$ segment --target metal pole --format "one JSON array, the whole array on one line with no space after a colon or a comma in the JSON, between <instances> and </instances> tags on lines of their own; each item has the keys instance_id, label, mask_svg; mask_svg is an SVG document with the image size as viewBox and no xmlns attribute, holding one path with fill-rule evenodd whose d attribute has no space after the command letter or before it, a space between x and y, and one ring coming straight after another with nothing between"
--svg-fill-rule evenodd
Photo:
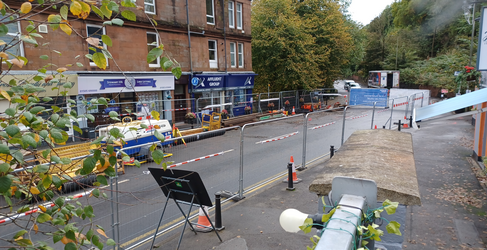
<instances>
[{"instance_id":1,"label":"metal pole","mask_svg":"<svg viewBox=\"0 0 487 250\"><path fill-rule=\"evenodd\" d=\"M399 120L398 123L398 131L401 131L401 120Z\"/></svg>"},{"instance_id":2,"label":"metal pole","mask_svg":"<svg viewBox=\"0 0 487 250\"><path fill-rule=\"evenodd\" d=\"M113 187L113 179L114 178L110 177L110 203L112 212L111 215L111 222L112 232L112 236L115 241L115 242L120 243L116 241L115 220L115 213L113 195L114 190ZM113 249L115 250L116 248L116 246L113 246Z\"/></svg>"},{"instance_id":3,"label":"metal pole","mask_svg":"<svg viewBox=\"0 0 487 250\"><path fill-rule=\"evenodd\" d=\"M307 132L307 122L309 113L304 116L303 129L303 144L302 163L301 167L296 170L302 170L306 169L306 152Z\"/></svg>"},{"instance_id":4,"label":"metal pole","mask_svg":"<svg viewBox=\"0 0 487 250\"><path fill-rule=\"evenodd\" d=\"M390 122L389 126L389 130L391 130L393 118L394 101L394 99L392 99L391 110Z\"/></svg>"},{"instance_id":5,"label":"metal pole","mask_svg":"<svg viewBox=\"0 0 487 250\"><path fill-rule=\"evenodd\" d=\"M341 146L343 145L344 141L345 125L345 123L346 111L348 107L347 105L344 109L343 119L342 130Z\"/></svg>"},{"instance_id":6,"label":"metal pole","mask_svg":"<svg viewBox=\"0 0 487 250\"><path fill-rule=\"evenodd\" d=\"M240 142L240 161L239 180L239 199L243 199L243 170L244 158L243 160L244 154L244 130L246 126L245 124L241 129Z\"/></svg>"},{"instance_id":7,"label":"metal pole","mask_svg":"<svg viewBox=\"0 0 487 250\"><path fill-rule=\"evenodd\" d=\"M258 108L258 113L262 113L261 106L261 94L263 93L259 93Z\"/></svg>"},{"instance_id":8,"label":"metal pole","mask_svg":"<svg viewBox=\"0 0 487 250\"><path fill-rule=\"evenodd\" d=\"M406 96L407 99L405 113L405 120L408 115L409 103L409 96Z\"/></svg>"},{"instance_id":9,"label":"metal pole","mask_svg":"<svg viewBox=\"0 0 487 250\"><path fill-rule=\"evenodd\" d=\"M373 109L372 117L371 122L371 129L373 129L373 125L374 121L375 110L376 104L378 102L374 102Z\"/></svg>"},{"instance_id":10,"label":"metal pole","mask_svg":"<svg viewBox=\"0 0 487 250\"><path fill-rule=\"evenodd\" d=\"M423 106L424 96L424 92L422 92L421 105L422 108Z\"/></svg>"},{"instance_id":11,"label":"metal pole","mask_svg":"<svg viewBox=\"0 0 487 250\"><path fill-rule=\"evenodd\" d=\"M473 47L473 43L475 32L475 3L473 4L472 15L472 29L471 38L470 51L469 62L469 66L472 66L472 61ZM459 89L458 93L460 93L460 87L459 85Z\"/></svg>"},{"instance_id":12,"label":"metal pole","mask_svg":"<svg viewBox=\"0 0 487 250\"><path fill-rule=\"evenodd\" d=\"M285 189L289 191L293 191L296 189L293 186L293 176L292 167L292 163L288 163L288 167L287 165L288 171L288 187Z\"/></svg>"},{"instance_id":13,"label":"metal pole","mask_svg":"<svg viewBox=\"0 0 487 250\"><path fill-rule=\"evenodd\" d=\"M224 226L222 226L221 211L221 192L217 192L216 194L215 192L215 227L217 230L221 230L224 229Z\"/></svg>"}]
</instances>

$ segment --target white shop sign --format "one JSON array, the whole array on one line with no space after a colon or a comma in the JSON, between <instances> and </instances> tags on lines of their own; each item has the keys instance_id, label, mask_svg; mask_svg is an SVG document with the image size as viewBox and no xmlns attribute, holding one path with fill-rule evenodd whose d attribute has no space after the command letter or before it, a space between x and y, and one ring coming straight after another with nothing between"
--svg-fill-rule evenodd
<instances>
[{"instance_id":1,"label":"white shop sign","mask_svg":"<svg viewBox=\"0 0 487 250\"><path fill-rule=\"evenodd\" d=\"M121 75L115 76L78 76L78 94L93 94L108 93L131 92L138 92L153 91L174 90L174 75L151 75L137 76L133 77L129 75L128 79Z\"/></svg>"}]
</instances>

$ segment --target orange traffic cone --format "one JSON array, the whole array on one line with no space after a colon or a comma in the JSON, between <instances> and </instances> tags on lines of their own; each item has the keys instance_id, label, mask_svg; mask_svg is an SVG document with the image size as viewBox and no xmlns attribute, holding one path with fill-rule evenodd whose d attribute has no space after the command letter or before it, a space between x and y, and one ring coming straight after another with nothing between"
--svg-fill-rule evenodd
<instances>
[{"instance_id":1,"label":"orange traffic cone","mask_svg":"<svg viewBox=\"0 0 487 250\"><path fill-rule=\"evenodd\" d=\"M293 115L297 114L295 112L295 107L293 105L292 114Z\"/></svg>"},{"instance_id":2,"label":"orange traffic cone","mask_svg":"<svg viewBox=\"0 0 487 250\"><path fill-rule=\"evenodd\" d=\"M375 125L374 129L377 129L377 125Z\"/></svg>"},{"instance_id":3,"label":"orange traffic cone","mask_svg":"<svg viewBox=\"0 0 487 250\"><path fill-rule=\"evenodd\" d=\"M406 122L404 125L403 123L403 128L408 128L409 126Z\"/></svg>"},{"instance_id":4,"label":"orange traffic cone","mask_svg":"<svg viewBox=\"0 0 487 250\"><path fill-rule=\"evenodd\" d=\"M207 216L208 214L208 207L204 206L201 206L199 209L198 219L197 223L193 223L193 225L197 225L193 229L197 232L210 232L214 229L213 228ZM206 215L205 216L205 211L206 213ZM205 209L204 211L202 210Z\"/></svg>"},{"instance_id":5,"label":"orange traffic cone","mask_svg":"<svg viewBox=\"0 0 487 250\"><path fill-rule=\"evenodd\" d=\"M297 178L296 170L293 157L292 155L290 158L290 163L292 163L292 171L293 183L296 184L302 181L302 179ZM287 178L282 181L288 183L289 178Z\"/></svg>"}]
</instances>

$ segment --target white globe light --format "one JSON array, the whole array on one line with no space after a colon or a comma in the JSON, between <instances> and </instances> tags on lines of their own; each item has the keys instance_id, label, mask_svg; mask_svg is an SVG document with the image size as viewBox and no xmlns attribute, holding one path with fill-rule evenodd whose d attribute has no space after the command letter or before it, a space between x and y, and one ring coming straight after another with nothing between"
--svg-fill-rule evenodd
<instances>
[{"instance_id":1,"label":"white globe light","mask_svg":"<svg viewBox=\"0 0 487 250\"><path fill-rule=\"evenodd\" d=\"M284 230L288 232L297 233L300 229L299 227L303 225L307 217L308 219L308 214L305 214L295 209L287 209L281 213L279 220L281 226Z\"/></svg>"}]
</instances>

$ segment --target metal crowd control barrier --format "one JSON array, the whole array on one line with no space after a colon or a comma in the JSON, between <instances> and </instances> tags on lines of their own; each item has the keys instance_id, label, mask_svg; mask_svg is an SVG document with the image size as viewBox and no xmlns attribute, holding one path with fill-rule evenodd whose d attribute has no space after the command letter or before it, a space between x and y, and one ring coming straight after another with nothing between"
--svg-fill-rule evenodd
<instances>
[{"instance_id":1,"label":"metal crowd control barrier","mask_svg":"<svg viewBox=\"0 0 487 250\"><path fill-rule=\"evenodd\" d=\"M121 223L120 210L119 206L120 202L119 200L121 192L119 188L118 181L119 177L118 172L119 165L116 165L115 169L117 174L113 177L110 177L110 197L112 213L111 224L113 236L112 236L115 241L121 244L123 239L120 235L121 228L120 227ZM192 143L196 143L196 141L199 141L198 138L210 135L216 133L235 130L241 127L235 126L206 132L199 133L198 135L187 135L185 136L167 139L164 142L164 144L173 145L162 151L166 154L169 149L173 149L181 145L184 139L187 144L193 139ZM163 147L162 142L158 141L155 141L147 143L138 145L124 148L118 151L116 155L117 159L121 158L122 152L129 154L133 151L156 144ZM184 164L191 162L200 162L200 160L206 159L212 157L211 155L193 159L188 159L187 161L179 163L172 163L168 164L167 168L177 167ZM227 152L220 152L220 156L230 151L229 149ZM234 190L238 190L238 186L235 186ZM211 148L210 146L205 148Z\"/></svg>"}]
</instances>

